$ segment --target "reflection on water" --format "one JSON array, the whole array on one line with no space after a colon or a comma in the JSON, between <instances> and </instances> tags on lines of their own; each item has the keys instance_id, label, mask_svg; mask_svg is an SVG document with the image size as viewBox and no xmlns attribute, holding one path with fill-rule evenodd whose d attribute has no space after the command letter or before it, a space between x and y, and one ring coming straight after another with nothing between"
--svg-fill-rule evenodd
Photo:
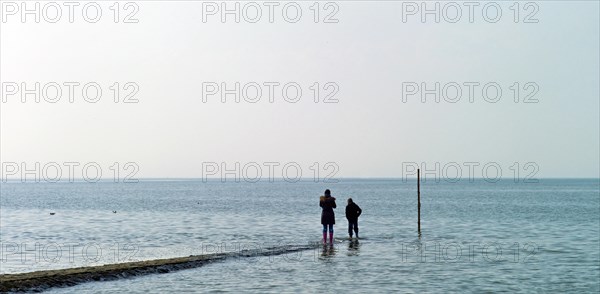
<instances>
[{"instance_id":1,"label":"reflection on water","mask_svg":"<svg viewBox=\"0 0 600 294\"><path fill-rule=\"evenodd\" d=\"M359 255L360 247L360 243L358 239L354 239L348 242L348 250L347 255L350 256L354 256Z\"/></svg>"},{"instance_id":2,"label":"reflection on water","mask_svg":"<svg viewBox=\"0 0 600 294\"><path fill-rule=\"evenodd\" d=\"M328 244L330 245L325 244L322 246L321 253L321 259L327 260L333 258L335 255L337 250L335 249L336 245L334 244Z\"/></svg>"}]
</instances>

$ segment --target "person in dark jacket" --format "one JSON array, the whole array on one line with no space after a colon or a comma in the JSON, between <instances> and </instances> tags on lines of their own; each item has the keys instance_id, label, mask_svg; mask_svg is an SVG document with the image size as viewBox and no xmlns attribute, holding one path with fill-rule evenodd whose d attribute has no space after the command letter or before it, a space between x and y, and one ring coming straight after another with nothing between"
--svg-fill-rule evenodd
<instances>
[{"instance_id":1,"label":"person in dark jacket","mask_svg":"<svg viewBox=\"0 0 600 294\"><path fill-rule=\"evenodd\" d=\"M357 239L358 237L358 217L361 215L362 211L360 207L355 203L353 202L352 198L348 198L348 204L346 207L345 211L346 217L348 221L348 231L350 239L352 239L353 234L353 230L355 232Z\"/></svg>"},{"instance_id":2,"label":"person in dark jacket","mask_svg":"<svg viewBox=\"0 0 600 294\"><path fill-rule=\"evenodd\" d=\"M326 195L320 197L320 206L322 209L321 219L321 223L323 226L323 243L326 244L327 231L329 231L329 236L330 244L334 245L333 244L333 235L334 231L333 226L335 223L335 215L333 209L337 207L334 196L333 198L329 189L327 189L324 194Z\"/></svg>"}]
</instances>

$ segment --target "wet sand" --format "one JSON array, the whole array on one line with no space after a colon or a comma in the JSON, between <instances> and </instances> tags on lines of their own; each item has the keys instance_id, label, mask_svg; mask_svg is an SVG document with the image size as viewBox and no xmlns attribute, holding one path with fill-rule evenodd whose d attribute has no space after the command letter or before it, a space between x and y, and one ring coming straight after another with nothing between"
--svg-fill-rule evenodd
<instances>
[{"instance_id":1,"label":"wet sand","mask_svg":"<svg viewBox=\"0 0 600 294\"><path fill-rule=\"evenodd\" d=\"M13 274L0 275L0 292L19 291L40 291L54 287L67 287L90 281L99 281L120 279L150 274L166 273L191 268L199 267L209 263L235 257L249 257L277 255L299 251L313 249L313 245L305 245L303 246L296 245L292 246L284 246L272 247L259 250L245 250L238 252L209 254L205 255L195 255L184 257L162 259L132 262L65 269L50 270Z\"/></svg>"}]
</instances>

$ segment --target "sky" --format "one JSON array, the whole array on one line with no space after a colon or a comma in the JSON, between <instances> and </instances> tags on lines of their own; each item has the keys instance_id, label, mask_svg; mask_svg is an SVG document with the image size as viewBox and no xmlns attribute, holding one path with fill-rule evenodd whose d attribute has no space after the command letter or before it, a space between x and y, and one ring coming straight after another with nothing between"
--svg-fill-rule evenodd
<instances>
[{"instance_id":1,"label":"sky","mask_svg":"<svg viewBox=\"0 0 600 294\"><path fill-rule=\"evenodd\" d=\"M416 165L441 177L466 176L471 165L475 177L497 173L506 178L600 177L599 4L595 1L492 2L476 2L469 20L469 7L460 2L331 1L261 2L227 2L225 8L231 10L239 3L239 23L233 14L222 15L222 2L180 1L139 1L127 2L97 1L83 9L87 2L75 2L72 23L65 2L28 2L30 11L39 3L39 23L31 13L21 20L21 2L1 1L0 42L0 76L2 95L0 114L0 156L3 178L18 177L39 163L39 173L55 173L57 162L65 178L68 162L76 162L75 177L88 162L100 167L103 177L112 177L117 169L120 179L133 172L137 178L220 177L230 169L242 176L272 171L275 176L301 173L302 177L410 177ZM422 15L423 9L434 9L437 2L440 11ZM23 84L30 92L22 102ZM94 104L97 88L103 92ZM69 89L73 89L73 101L69 101ZM81 93L86 84L87 97Z\"/></svg>"}]
</instances>

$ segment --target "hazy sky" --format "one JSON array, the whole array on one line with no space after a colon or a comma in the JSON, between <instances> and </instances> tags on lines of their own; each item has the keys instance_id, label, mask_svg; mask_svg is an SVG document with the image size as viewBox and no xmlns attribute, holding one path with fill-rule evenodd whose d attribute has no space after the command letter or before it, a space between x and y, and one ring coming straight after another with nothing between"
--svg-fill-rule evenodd
<instances>
[{"instance_id":1,"label":"hazy sky","mask_svg":"<svg viewBox=\"0 0 600 294\"><path fill-rule=\"evenodd\" d=\"M331 161L339 167L335 177L402 177L402 163L425 162L428 168L455 162L498 163L504 177L513 177L511 167L517 161L523 177L525 163L536 163L536 177L599 177L600 156L599 31L599 4L595 1L537 1L533 7L521 2L516 24L514 2L498 2L503 12L495 24L482 18L482 1L474 9L474 22L469 22L468 7L463 5L460 20L451 24L455 9L440 1L440 23L428 14L423 24L420 13L403 17L409 7L393 1L337 1L326 7L323 1L319 6L319 22L314 23L314 2L296 2L303 13L296 24L282 18L283 1L274 7L274 21L269 23L267 5L254 1L263 11L258 23L249 23L257 8L240 1L243 14L238 24L230 14L223 24L220 14L203 16L203 3L198 1L161 1L133 2L139 9L132 16L138 23L121 22L135 7L120 5L119 22L115 24L113 2L96 1L103 12L99 22L88 23L82 16L83 1L75 8L73 24L68 21L68 7L62 6L62 18L56 23L48 23L42 15L38 24L30 14L23 24L19 15L4 15L13 8L2 1L0 73L3 89L0 117L0 152L1 162L32 163L97 162L107 174L113 162L134 162L140 167L136 177L202 177L203 162L233 163L295 162L302 167L303 177L313 177L311 166L318 161L322 176L329 174L322 166ZM223 104L219 93L203 100L203 83L225 83L232 90L236 82L247 86L248 96L255 96L255 84L261 85L262 95L258 103L236 102L231 94ZM22 104L20 94L6 95L13 90L7 82L34 88L36 81L47 88L51 97L54 83L62 84L62 99L54 104L44 100L36 104L32 94ZM420 93L403 98L403 85L424 85L432 90L437 82L453 97L458 83L463 94L456 104L443 99L437 104L432 93L423 104ZM119 81L121 99L134 88L122 89L127 82L138 84L137 103L114 103L110 86ZM101 86L103 95L98 103L87 103L81 95L82 85L92 82ZM286 102L281 93L284 84L300 85L303 94L297 103ZM484 84L499 85L503 94L496 104L485 100L481 93ZM320 87L320 100L337 87L336 103L314 102L312 86L317 81ZM69 102L66 82L78 82L73 103ZM266 83L277 83L271 104ZM468 101L469 89L464 83L474 83L474 102ZM519 102L514 102L514 84L519 82ZM531 92L538 103L522 103ZM46 7L47 18L53 19L55 7ZM322 22L331 12L337 23ZM495 97L495 87L488 88L489 100ZM288 6L290 19L294 17L294 7ZM295 97L295 88L289 88L289 97Z\"/></svg>"}]
</instances>

